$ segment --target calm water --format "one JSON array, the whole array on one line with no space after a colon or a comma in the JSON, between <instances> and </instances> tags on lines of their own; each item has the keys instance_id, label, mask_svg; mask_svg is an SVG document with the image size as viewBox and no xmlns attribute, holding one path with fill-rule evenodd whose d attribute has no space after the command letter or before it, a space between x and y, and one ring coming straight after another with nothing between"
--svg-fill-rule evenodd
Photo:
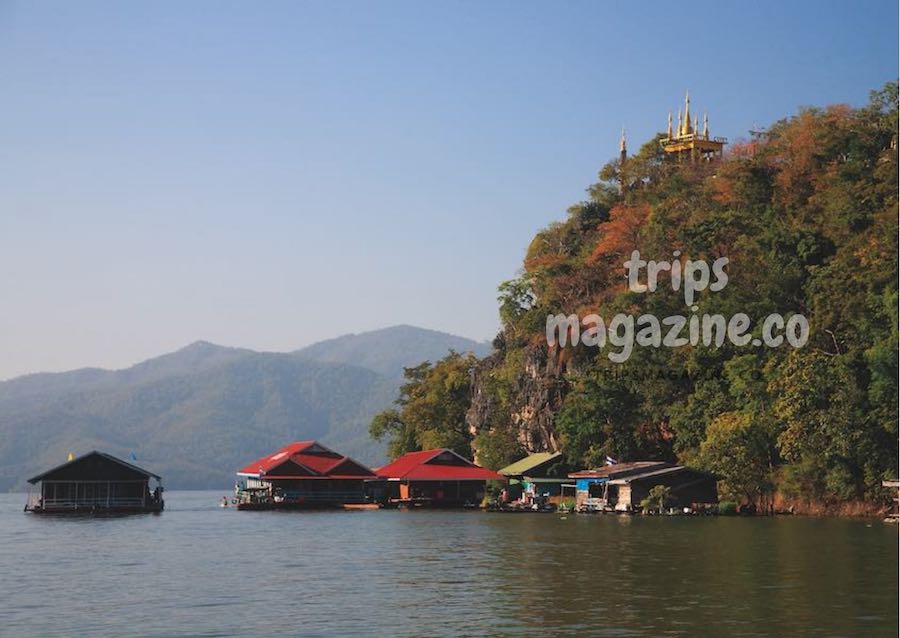
<instances>
[{"instance_id":1,"label":"calm water","mask_svg":"<svg viewBox=\"0 0 900 638\"><path fill-rule=\"evenodd\" d=\"M39 517L22 513L23 495L0 495L0 635L13 636L518 636L896 636L898 623L898 530L878 522L809 519L657 518L599 516L511 515L474 512L385 511L308 513L240 512L217 507L221 492L169 492L164 514L101 519Z\"/></svg>"}]
</instances>

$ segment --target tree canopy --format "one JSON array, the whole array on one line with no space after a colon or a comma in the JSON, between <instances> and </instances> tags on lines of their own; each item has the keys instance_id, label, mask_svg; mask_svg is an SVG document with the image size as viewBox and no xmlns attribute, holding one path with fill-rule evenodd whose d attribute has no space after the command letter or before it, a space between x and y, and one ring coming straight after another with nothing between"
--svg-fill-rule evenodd
<instances>
[{"instance_id":1,"label":"tree canopy","mask_svg":"<svg viewBox=\"0 0 900 638\"><path fill-rule=\"evenodd\" d=\"M574 465L593 465L608 455L624 460L655 458L689 463L720 473L725 491L749 501L775 491L833 502L881 497L880 480L896 473L898 422L898 85L895 81L872 93L868 106L807 108L734 145L720 162L676 162L661 151L658 135L632 157L605 165L584 201L571 207L566 218L540 231L528 247L520 277L500 285L501 331L494 343L496 353L481 363L457 357L410 371L398 411L380 415L372 425L374 435L392 434L392 453L442 440L465 448L474 442L462 423L468 400L475 447L482 441L498 458L523 449L560 448ZM612 362L600 348L548 346L544 332L547 315L596 313L607 319L617 314L665 316L690 313L752 316L752 338L760 338L762 320L772 313L804 316L809 325L809 340L802 348L741 346L728 342L718 346L636 347L625 363ZM642 295L629 289L622 264L635 249L647 260L728 260L728 285L717 292L701 291L689 310L683 297L670 289L672 272L661 272L658 292ZM478 382L471 387L461 380L475 370Z\"/></svg>"},{"instance_id":2,"label":"tree canopy","mask_svg":"<svg viewBox=\"0 0 900 638\"><path fill-rule=\"evenodd\" d=\"M447 356L433 364L426 362L404 370L405 383L401 387L396 409L385 410L375 416L370 426L370 435L377 440L388 439L388 455L393 459L407 452L442 447L449 448L465 456L471 457L471 438L465 418L469 405L473 370L478 360L473 354L464 355L451 351Z\"/></svg>"}]
</instances>

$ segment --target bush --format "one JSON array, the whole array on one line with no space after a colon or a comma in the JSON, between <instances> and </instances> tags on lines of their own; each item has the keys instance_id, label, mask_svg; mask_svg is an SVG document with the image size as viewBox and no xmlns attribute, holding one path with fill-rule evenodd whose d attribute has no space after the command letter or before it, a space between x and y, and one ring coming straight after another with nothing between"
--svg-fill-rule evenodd
<instances>
[{"instance_id":1,"label":"bush","mask_svg":"<svg viewBox=\"0 0 900 638\"><path fill-rule=\"evenodd\" d=\"M666 508L671 502L671 487L660 485L655 485L649 492L647 497L641 501L640 506L645 513L656 511L660 513L664 513Z\"/></svg>"},{"instance_id":2,"label":"bush","mask_svg":"<svg viewBox=\"0 0 900 638\"><path fill-rule=\"evenodd\" d=\"M737 504L732 501L722 501L718 503L718 513L721 515L735 515L737 512Z\"/></svg>"}]
</instances>

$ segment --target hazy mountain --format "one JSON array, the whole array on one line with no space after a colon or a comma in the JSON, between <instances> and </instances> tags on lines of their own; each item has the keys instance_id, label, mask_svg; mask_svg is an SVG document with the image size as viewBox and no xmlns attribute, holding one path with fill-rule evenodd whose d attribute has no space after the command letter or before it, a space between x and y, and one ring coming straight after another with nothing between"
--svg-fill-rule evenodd
<instances>
[{"instance_id":1,"label":"hazy mountain","mask_svg":"<svg viewBox=\"0 0 900 638\"><path fill-rule=\"evenodd\" d=\"M434 361L446 355L450 348L458 352L472 352L481 357L488 355L492 346L487 342L478 342L441 332L403 325L368 332L346 335L314 344L295 352L296 356L318 361L361 366L391 377L402 377L403 368L427 360Z\"/></svg>"},{"instance_id":2,"label":"hazy mountain","mask_svg":"<svg viewBox=\"0 0 900 638\"><path fill-rule=\"evenodd\" d=\"M252 354L251 350L218 346L204 341L198 341L175 352L156 357L122 370L108 370L96 368L86 368L60 373L39 373L26 375L0 383L0 404L8 408L11 403L28 406L35 402L40 403L50 396L119 386L123 383L138 383L164 377L196 372ZM0 411L0 420L4 414Z\"/></svg>"},{"instance_id":3,"label":"hazy mountain","mask_svg":"<svg viewBox=\"0 0 900 638\"><path fill-rule=\"evenodd\" d=\"M96 448L127 458L133 451L138 463L162 475L170 488L229 487L237 467L291 440L316 438L365 463L380 464L384 459L384 447L369 440L367 429L372 415L393 403L403 367L443 356L449 350L485 352L485 345L457 337L405 325L321 342L292 353L263 353L200 342L122 370L85 369L62 373L29 375L0 383L0 489L22 488L28 477L64 461L69 450L79 454Z\"/></svg>"}]
</instances>

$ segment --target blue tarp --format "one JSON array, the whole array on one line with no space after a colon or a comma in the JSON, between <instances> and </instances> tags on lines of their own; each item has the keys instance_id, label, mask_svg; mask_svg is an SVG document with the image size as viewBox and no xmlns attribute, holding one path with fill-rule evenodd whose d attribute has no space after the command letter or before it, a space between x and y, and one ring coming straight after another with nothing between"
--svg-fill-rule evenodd
<instances>
[{"instance_id":1,"label":"blue tarp","mask_svg":"<svg viewBox=\"0 0 900 638\"><path fill-rule=\"evenodd\" d=\"M576 487L577 491L588 491L590 485L595 484L601 484L607 482L608 478L604 477L600 478L580 478L576 479Z\"/></svg>"}]
</instances>

